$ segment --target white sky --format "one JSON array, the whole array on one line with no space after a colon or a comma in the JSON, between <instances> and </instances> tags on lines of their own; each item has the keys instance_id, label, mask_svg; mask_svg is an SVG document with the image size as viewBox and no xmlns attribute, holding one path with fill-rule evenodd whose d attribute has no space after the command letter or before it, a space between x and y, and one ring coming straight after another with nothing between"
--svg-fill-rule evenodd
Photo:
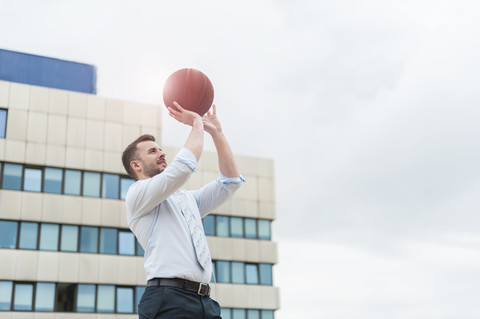
<instances>
[{"instance_id":1,"label":"white sky","mask_svg":"<svg viewBox=\"0 0 480 319\"><path fill-rule=\"evenodd\" d=\"M274 240L279 243L279 264L275 268L275 284L281 287L281 308L276 318L380 319L387 318L478 318L480 293L480 125L480 23L478 17L480 3L476 1L320 1L251 0L241 1L134 1L0 0L0 48L95 64L98 71L98 95L161 104L163 83L169 74L179 68L194 67L204 71L213 81L218 112L235 153L274 158L276 169L277 220L274 224ZM181 145L188 132L165 116L164 127L173 134L163 136L164 144Z\"/></svg>"}]
</instances>

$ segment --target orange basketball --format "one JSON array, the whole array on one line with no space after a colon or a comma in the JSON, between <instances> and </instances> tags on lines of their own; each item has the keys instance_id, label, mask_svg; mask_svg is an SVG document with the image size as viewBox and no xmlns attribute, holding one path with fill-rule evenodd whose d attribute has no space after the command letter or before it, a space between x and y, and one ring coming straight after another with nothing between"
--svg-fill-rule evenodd
<instances>
[{"instance_id":1,"label":"orange basketball","mask_svg":"<svg viewBox=\"0 0 480 319\"><path fill-rule=\"evenodd\" d=\"M163 89L163 99L166 107L176 108L173 104L174 100L184 108L197 113L202 116L209 110L212 104L214 96L214 91L212 83L206 75L200 71L192 68L184 68L172 73L167 79Z\"/></svg>"}]
</instances>

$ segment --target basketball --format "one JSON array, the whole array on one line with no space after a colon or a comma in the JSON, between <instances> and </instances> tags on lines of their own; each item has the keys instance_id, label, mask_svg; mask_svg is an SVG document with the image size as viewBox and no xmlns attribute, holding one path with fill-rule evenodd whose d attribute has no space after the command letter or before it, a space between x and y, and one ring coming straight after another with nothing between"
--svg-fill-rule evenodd
<instances>
[{"instance_id":1,"label":"basketball","mask_svg":"<svg viewBox=\"0 0 480 319\"><path fill-rule=\"evenodd\" d=\"M167 79L163 89L163 98L166 108L170 107L177 110L173 103L174 101L176 102L185 109L196 112L202 117L210 108L214 98L214 91L212 83L206 75L200 71L192 68L184 68L172 73Z\"/></svg>"}]
</instances>

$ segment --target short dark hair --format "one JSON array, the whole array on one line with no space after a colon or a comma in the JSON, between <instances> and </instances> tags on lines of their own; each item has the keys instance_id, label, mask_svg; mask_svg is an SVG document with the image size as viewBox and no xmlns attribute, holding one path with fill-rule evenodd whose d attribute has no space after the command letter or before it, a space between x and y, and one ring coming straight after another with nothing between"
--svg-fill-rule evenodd
<instances>
[{"instance_id":1,"label":"short dark hair","mask_svg":"<svg viewBox=\"0 0 480 319\"><path fill-rule=\"evenodd\" d=\"M139 137L126 147L122 154L122 162L125 169L129 176L136 180L138 180L138 178L134 170L130 167L130 162L136 159L137 159L136 153L137 149L137 144L144 141L151 141L156 142L155 137L149 134L144 134Z\"/></svg>"}]
</instances>

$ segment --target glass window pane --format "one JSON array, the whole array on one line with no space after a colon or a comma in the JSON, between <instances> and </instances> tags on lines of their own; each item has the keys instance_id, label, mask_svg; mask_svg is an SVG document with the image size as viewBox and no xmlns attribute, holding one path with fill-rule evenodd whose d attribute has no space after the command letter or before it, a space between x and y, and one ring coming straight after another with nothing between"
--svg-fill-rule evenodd
<instances>
[{"instance_id":1,"label":"glass window pane","mask_svg":"<svg viewBox=\"0 0 480 319\"><path fill-rule=\"evenodd\" d=\"M253 239L257 238L256 221L256 219L249 218L245 218L245 237L248 238Z\"/></svg>"},{"instance_id":2,"label":"glass window pane","mask_svg":"<svg viewBox=\"0 0 480 319\"><path fill-rule=\"evenodd\" d=\"M0 281L0 311L5 310L10 310L12 294L12 290L13 284L11 281Z\"/></svg>"},{"instance_id":3,"label":"glass window pane","mask_svg":"<svg viewBox=\"0 0 480 319\"><path fill-rule=\"evenodd\" d=\"M139 256L144 256L144 252L145 253L143 248L137 240L135 239L137 251L136 250L136 255Z\"/></svg>"},{"instance_id":4,"label":"glass window pane","mask_svg":"<svg viewBox=\"0 0 480 319\"><path fill-rule=\"evenodd\" d=\"M4 109L0 109L0 138L5 138L6 130L6 126L7 110Z\"/></svg>"},{"instance_id":5,"label":"glass window pane","mask_svg":"<svg viewBox=\"0 0 480 319\"><path fill-rule=\"evenodd\" d=\"M37 283L36 289L35 306L35 311L54 311L55 287L55 283Z\"/></svg>"},{"instance_id":6,"label":"glass window pane","mask_svg":"<svg viewBox=\"0 0 480 319\"><path fill-rule=\"evenodd\" d=\"M119 231L119 254L124 255L135 255L135 238L133 234L133 233L125 231Z\"/></svg>"},{"instance_id":7,"label":"glass window pane","mask_svg":"<svg viewBox=\"0 0 480 319\"><path fill-rule=\"evenodd\" d=\"M258 269L257 265L253 264L247 264L246 267L246 283L249 284L258 284Z\"/></svg>"},{"instance_id":8,"label":"glass window pane","mask_svg":"<svg viewBox=\"0 0 480 319\"><path fill-rule=\"evenodd\" d=\"M235 319L246 319L246 310L244 309L232 309L232 318Z\"/></svg>"},{"instance_id":9,"label":"glass window pane","mask_svg":"<svg viewBox=\"0 0 480 319\"><path fill-rule=\"evenodd\" d=\"M121 178L121 199L124 200L128 190L128 188L136 181L130 178Z\"/></svg>"},{"instance_id":10,"label":"glass window pane","mask_svg":"<svg viewBox=\"0 0 480 319\"><path fill-rule=\"evenodd\" d=\"M77 300L77 312L94 312L95 310L95 285L90 285L80 284L78 285Z\"/></svg>"},{"instance_id":11,"label":"glass window pane","mask_svg":"<svg viewBox=\"0 0 480 319\"><path fill-rule=\"evenodd\" d=\"M206 235L214 236L215 234L215 216L213 215L206 215L202 220L203 225L204 229Z\"/></svg>"},{"instance_id":12,"label":"glass window pane","mask_svg":"<svg viewBox=\"0 0 480 319\"><path fill-rule=\"evenodd\" d=\"M74 312L74 306L75 292L76 284L57 283L57 296L55 300L55 311L60 312Z\"/></svg>"},{"instance_id":13,"label":"glass window pane","mask_svg":"<svg viewBox=\"0 0 480 319\"><path fill-rule=\"evenodd\" d=\"M230 236L229 235L229 217L227 216L216 216L216 232L217 236L226 237Z\"/></svg>"},{"instance_id":14,"label":"glass window pane","mask_svg":"<svg viewBox=\"0 0 480 319\"><path fill-rule=\"evenodd\" d=\"M262 317L260 318L265 319L274 319L274 311L272 310L262 310L261 313Z\"/></svg>"},{"instance_id":15,"label":"glass window pane","mask_svg":"<svg viewBox=\"0 0 480 319\"><path fill-rule=\"evenodd\" d=\"M95 253L97 253L98 237L98 228L94 227L83 226L82 225L81 230L80 252Z\"/></svg>"},{"instance_id":16,"label":"glass window pane","mask_svg":"<svg viewBox=\"0 0 480 319\"><path fill-rule=\"evenodd\" d=\"M42 177L42 173L41 169L25 168L24 175L24 190L27 191L40 192L41 190Z\"/></svg>"},{"instance_id":17,"label":"glass window pane","mask_svg":"<svg viewBox=\"0 0 480 319\"><path fill-rule=\"evenodd\" d=\"M270 226L271 222L268 220L258 220L258 238L264 240L271 240L271 230Z\"/></svg>"},{"instance_id":18,"label":"glass window pane","mask_svg":"<svg viewBox=\"0 0 480 319\"><path fill-rule=\"evenodd\" d=\"M216 264L217 276L217 280L218 282L227 283L231 282L230 277L230 262L226 261L217 261Z\"/></svg>"},{"instance_id":19,"label":"glass window pane","mask_svg":"<svg viewBox=\"0 0 480 319\"><path fill-rule=\"evenodd\" d=\"M114 312L115 300L115 287L112 285L98 285L97 302L97 312L108 313L112 313Z\"/></svg>"},{"instance_id":20,"label":"glass window pane","mask_svg":"<svg viewBox=\"0 0 480 319\"><path fill-rule=\"evenodd\" d=\"M260 280L260 284L265 285L271 285L273 284L272 279L272 265L270 264L259 264Z\"/></svg>"},{"instance_id":21,"label":"glass window pane","mask_svg":"<svg viewBox=\"0 0 480 319\"><path fill-rule=\"evenodd\" d=\"M7 189L16 190L20 190L21 188L22 170L22 165L5 163L4 165L3 174L3 181L2 188Z\"/></svg>"},{"instance_id":22,"label":"glass window pane","mask_svg":"<svg viewBox=\"0 0 480 319\"><path fill-rule=\"evenodd\" d=\"M260 311L255 309L249 309L247 312L247 318L250 319L260 319Z\"/></svg>"},{"instance_id":23,"label":"glass window pane","mask_svg":"<svg viewBox=\"0 0 480 319\"><path fill-rule=\"evenodd\" d=\"M84 172L83 181L83 196L98 197L100 197L100 177L101 177L100 173L88 172Z\"/></svg>"},{"instance_id":24,"label":"glass window pane","mask_svg":"<svg viewBox=\"0 0 480 319\"><path fill-rule=\"evenodd\" d=\"M58 250L59 225L57 224L41 224L40 241L40 245L39 249L42 250L50 250L54 251Z\"/></svg>"},{"instance_id":25,"label":"glass window pane","mask_svg":"<svg viewBox=\"0 0 480 319\"><path fill-rule=\"evenodd\" d=\"M137 286L136 289L136 308L135 312L138 313L138 305L144 293L146 287L144 286Z\"/></svg>"},{"instance_id":26,"label":"glass window pane","mask_svg":"<svg viewBox=\"0 0 480 319\"><path fill-rule=\"evenodd\" d=\"M232 283L242 284L245 283L245 264L242 262L232 262Z\"/></svg>"},{"instance_id":27,"label":"glass window pane","mask_svg":"<svg viewBox=\"0 0 480 319\"><path fill-rule=\"evenodd\" d=\"M13 249L16 248L17 234L18 223L14 221L0 221L0 248L9 248Z\"/></svg>"},{"instance_id":28,"label":"glass window pane","mask_svg":"<svg viewBox=\"0 0 480 319\"><path fill-rule=\"evenodd\" d=\"M239 217L232 217L230 218L231 232L231 237L243 238L244 237L243 224L243 218Z\"/></svg>"},{"instance_id":29,"label":"glass window pane","mask_svg":"<svg viewBox=\"0 0 480 319\"><path fill-rule=\"evenodd\" d=\"M28 310L28 311L32 310L33 285L34 284L18 284L18 282L15 286L14 306L14 310Z\"/></svg>"},{"instance_id":30,"label":"glass window pane","mask_svg":"<svg viewBox=\"0 0 480 319\"><path fill-rule=\"evenodd\" d=\"M132 313L133 311L133 288L122 288L118 287L117 290L117 312L120 313Z\"/></svg>"},{"instance_id":31,"label":"glass window pane","mask_svg":"<svg viewBox=\"0 0 480 319\"><path fill-rule=\"evenodd\" d=\"M44 192L49 193L51 193L60 194L62 189L63 171L62 169L52 168L45 168L44 175Z\"/></svg>"},{"instance_id":32,"label":"glass window pane","mask_svg":"<svg viewBox=\"0 0 480 319\"><path fill-rule=\"evenodd\" d=\"M64 194L71 195L80 195L81 183L81 171L71 170L65 170L65 177Z\"/></svg>"},{"instance_id":33,"label":"glass window pane","mask_svg":"<svg viewBox=\"0 0 480 319\"><path fill-rule=\"evenodd\" d=\"M105 198L118 199L119 197L119 175L112 174L108 174L104 173L103 175L102 188L102 197Z\"/></svg>"},{"instance_id":34,"label":"glass window pane","mask_svg":"<svg viewBox=\"0 0 480 319\"><path fill-rule=\"evenodd\" d=\"M66 225L62 225L61 236L61 250L64 251L76 252L78 248L78 226Z\"/></svg>"},{"instance_id":35,"label":"glass window pane","mask_svg":"<svg viewBox=\"0 0 480 319\"><path fill-rule=\"evenodd\" d=\"M38 225L37 223L29 222L21 222L20 227L20 233L19 248L22 249L37 249L37 241Z\"/></svg>"},{"instance_id":36,"label":"glass window pane","mask_svg":"<svg viewBox=\"0 0 480 319\"><path fill-rule=\"evenodd\" d=\"M231 309L232 308L221 308L221 318L224 319L230 319L232 318Z\"/></svg>"},{"instance_id":37,"label":"glass window pane","mask_svg":"<svg viewBox=\"0 0 480 319\"><path fill-rule=\"evenodd\" d=\"M109 254L116 254L117 252L117 229L109 228L101 228L100 231L100 253Z\"/></svg>"}]
</instances>

